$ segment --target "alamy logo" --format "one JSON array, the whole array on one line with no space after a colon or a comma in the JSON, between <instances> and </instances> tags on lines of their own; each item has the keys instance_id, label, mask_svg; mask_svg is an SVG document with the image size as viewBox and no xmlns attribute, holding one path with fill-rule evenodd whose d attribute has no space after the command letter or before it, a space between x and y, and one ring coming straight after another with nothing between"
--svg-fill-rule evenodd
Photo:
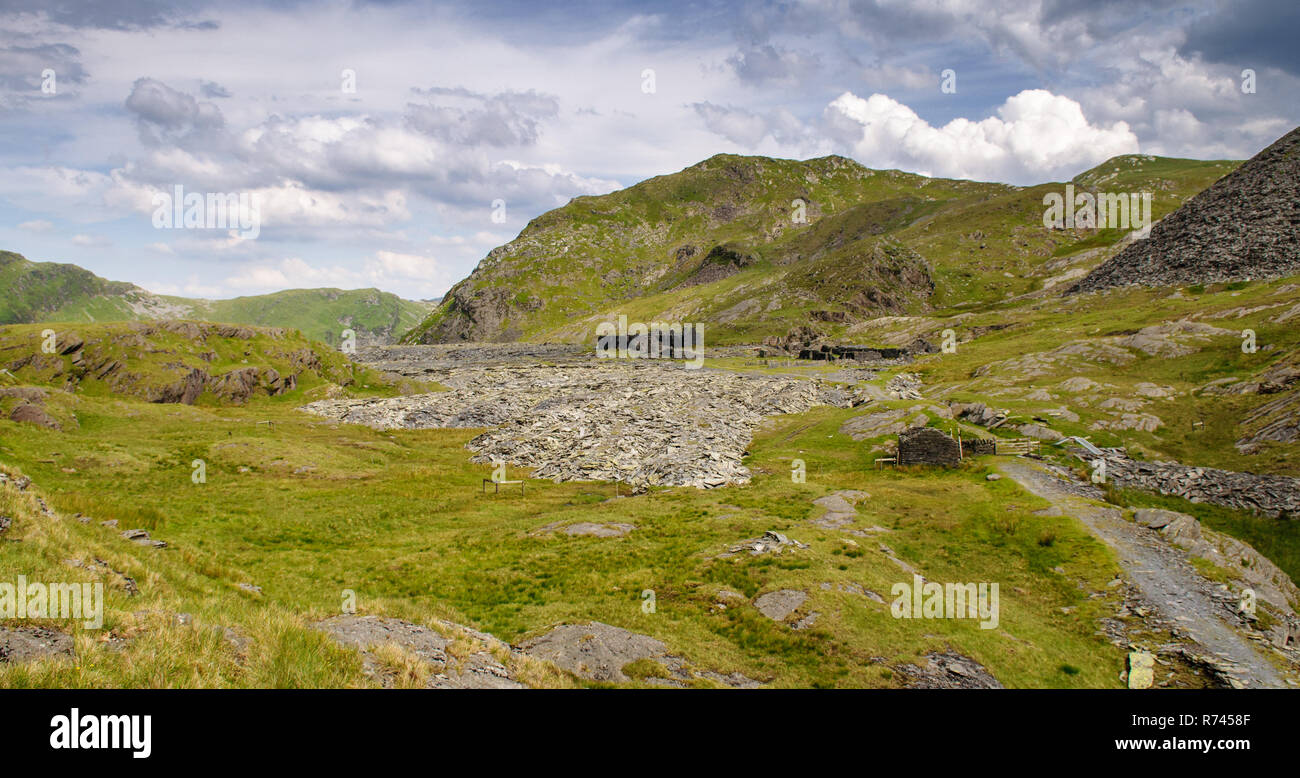
<instances>
[{"instance_id":1,"label":"alamy logo","mask_svg":"<svg viewBox=\"0 0 1300 778\"><path fill-rule=\"evenodd\" d=\"M617 324L610 322L601 322L596 329L596 350L598 358L657 359L685 359L687 369L697 369L703 365L703 324L653 322L649 324L638 322L629 323L626 315L619 315Z\"/></svg>"},{"instance_id":2,"label":"alamy logo","mask_svg":"<svg viewBox=\"0 0 1300 778\"><path fill-rule=\"evenodd\" d=\"M911 585L904 582L894 584L890 593L896 598L891 606L891 613L895 618L958 619L979 619L981 629L996 629L999 622L999 583L945 583L928 582L915 573Z\"/></svg>"},{"instance_id":3,"label":"alamy logo","mask_svg":"<svg viewBox=\"0 0 1300 778\"><path fill-rule=\"evenodd\" d=\"M1043 205L1048 206L1043 215L1043 226L1049 229L1067 229L1074 228L1135 230L1135 238L1144 239L1150 234L1152 193L1094 193L1087 191L1076 193L1074 184L1066 184L1065 193L1050 192L1043 196Z\"/></svg>"},{"instance_id":4,"label":"alamy logo","mask_svg":"<svg viewBox=\"0 0 1300 778\"><path fill-rule=\"evenodd\" d=\"M99 582L93 583L57 583L28 582L25 576L17 575L16 584L0 581L0 620L13 619L69 619L82 620L84 629L100 629L103 625L103 584Z\"/></svg>"},{"instance_id":5,"label":"alamy logo","mask_svg":"<svg viewBox=\"0 0 1300 778\"><path fill-rule=\"evenodd\" d=\"M152 202L154 209L152 220L153 226L158 229L213 229L236 230L239 238L251 240L260 236L260 206L258 196L249 192L235 193L185 193L183 186L176 185L172 193L160 192L153 195Z\"/></svg>"},{"instance_id":6,"label":"alamy logo","mask_svg":"<svg viewBox=\"0 0 1300 778\"><path fill-rule=\"evenodd\" d=\"M133 758L148 758L151 754L151 715L81 715L78 708L72 708L69 715L58 715L51 718L50 724L52 731L49 742L52 749L131 749Z\"/></svg>"}]
</instances>

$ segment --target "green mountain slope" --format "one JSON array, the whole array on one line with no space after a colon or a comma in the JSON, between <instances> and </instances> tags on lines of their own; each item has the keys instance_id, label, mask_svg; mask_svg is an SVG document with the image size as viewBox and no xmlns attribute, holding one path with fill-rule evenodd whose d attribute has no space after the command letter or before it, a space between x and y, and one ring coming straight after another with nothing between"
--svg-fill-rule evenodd
<instances>
[{"instance_id":1,"label":"green mountain slope","mask_svg":"<svg viewBox=\"0 0 1300 778\"><path fill-rule=\"evenodd\" d=\"M928 292L928 281L910 254L905 268L857 277L834 277L832 252L850 261L880 255L896 262L905 252L880 238L945 203L1009 191L1005 185L928 178L896 171L872 171L846 158L834 156L802 161L719 154L678 173L657 177L605 196L579 198L532 221L515 240L490 252L469 278L452 288L437 311L406 339L412 342L533 339L624 302L663 294L663 309L695 310L697 300L709 301L709 313L722 315L754 296L753 283L763 285L763 308L773 319L805 319L809 311L833 311L856 305L883 312L916 305ZM798 236L820 221L839 217L832 227L822 227L824 241L808 246ZM751 319L752 312L734 318L738 324ZM820 293L829 286L837 289L831 298ZM838 289L839 281L850 281L850 289Z\"/></svg>"},{"instance_id":2,"label":"green mountain slope","mask_svg":"<svg viewBox=\"0 0 1300 778\"><path fill-rule=\"evenodd\" d=\"M340 342L343 330L354 329L359 342L391 342L421 321L428 313L431 305L374 289L345 290L333 289L298 289L225 300L207 300L157 295L130 283L108 281L76 265L33 262L14 252L0 252L0 324L43 322L96 322L184 318L238 324L297 328L309 337L333 345Z\"/></svg>"},{"instance_id":3,"label":"green mountain slope","mask_svg":"<svg viewBox=\"0 0 1300 778\"><path fill-rule=\"evenodd\" d=\"M687 321L704 323L712 343L753 342L809 324L830 335L880 315L914 314L1013 299L1080 276L1101 262L1128 232L1116 229L1049 229L1043 225L1045 194L1066 191L1064 181L1027 187L932 178L895 171L875 171L836 156L803 161L719 155L675 174L657 177L607 196L579 198L534 220L513 241L490 252L469 277L454 287L430 316L403 339L413 343L522 340L578 342L590 338L597 324L623 314L636 321ZM1153 192L1152 217L1157 220L1237 166L1238 162L1182 160L1130 155L1109 160L1070 181L1078 191ZM806 220L793 219L796 201L806 202Z\"/></svg>"},{"instance_id":4,"label":"green mountain slope","mask_svg":"<svg viewBox=\"0 0 1300 778\"><path fill-rule=\"evenodd\" d=\"M334 345L340 341L342 330L350 328L356 332L359 340L391 342L419 323L429 311L429 304L404 299L392 294L375 289L343 290L326 288L287 290L266 295L240 297L226 300L194 301L194 317L214 321L296 327L315 339Z\"/></svg>"},{"instance_id":5,"label":"green mountain slope","mask_svg":"<svg viewBox=\"0 0 1300 778\"><path fill-rule=\"evenodd\" d=\"M91 311L121 318L130 318L131 303L145 292L131 284L107 281L76 265L51 263L34 263L15 253L0 250L0 323L40 321L68 306L79 306L85 313L84 318L89 318Z\"/></svg>"}]
</instances>

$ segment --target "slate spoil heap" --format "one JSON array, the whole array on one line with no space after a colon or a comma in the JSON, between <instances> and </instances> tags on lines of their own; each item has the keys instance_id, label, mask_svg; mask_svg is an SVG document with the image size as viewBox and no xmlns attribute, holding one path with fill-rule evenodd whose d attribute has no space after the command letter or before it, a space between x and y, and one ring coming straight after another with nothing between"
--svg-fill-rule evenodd
<instances>
[{"instance_id":1,"label":"slate spoil heap","mask_svg":"<svg viewBox=\"0 0 1300 778\"><path fill-rule=\"evenodd\" d=\"M1073 287L1071 292L1089 292L1132 284L1160 286L1277 278L1300 273L1300 128L1296 128L1153 226L1149 238L1133 242Z\"/></svg>"},{"instance_id":2,"label":"slate spoil heap","mask_svg":"<svg viewBox=\"0 0 1300 778\"><path fill-rule=\"evenodd\" d=\"M1264 475L1190 466L1172 462L1149 462L1130 459L1121 449L1104 449L1108 477L1124 487L1182 497L1194 503L1210 503L1281 519L1294 519L1300 516L1300 479L1284 476Z\"/></svg>"},{"instance_id":3,"label":"slate spoil heap","mask_svg":"<svg viewBox=\"0 0 1300 778\"><path fill-rule=\"evenodd\" d=\"M741 464L755 428L765 416L803 412L816 405L850 406L854 400L844 392L802 379L685 369L677 365L648 361L586 364L451 367L435 376L453 391L386 399L324 400L303 409L329 418L381 428L494 428L468 442L476 463L499 461L534 469L533 477L560 480L616 480L639 486L690 486L706 488L748 483L751 473Z\"/></svg>"}]
</instances>

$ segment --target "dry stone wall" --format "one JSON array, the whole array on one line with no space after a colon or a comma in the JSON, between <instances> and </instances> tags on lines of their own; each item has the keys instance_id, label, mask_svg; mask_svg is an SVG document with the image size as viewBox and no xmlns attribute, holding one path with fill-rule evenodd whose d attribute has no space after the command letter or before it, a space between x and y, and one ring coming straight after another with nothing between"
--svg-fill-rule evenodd
<instances>
[{"instance_id":1,"label":"dry stone wall","mask_svg":"<svg viewBox=\"0 0 1300 778\"><path fill-rule=\"evenodd\" d=\"M961 453L956 440L940 430L928 427L918 427L900 432L898 447L898 463L902 465L921 464L953 467L960 463Z\"/></svg>"}]
</instances>

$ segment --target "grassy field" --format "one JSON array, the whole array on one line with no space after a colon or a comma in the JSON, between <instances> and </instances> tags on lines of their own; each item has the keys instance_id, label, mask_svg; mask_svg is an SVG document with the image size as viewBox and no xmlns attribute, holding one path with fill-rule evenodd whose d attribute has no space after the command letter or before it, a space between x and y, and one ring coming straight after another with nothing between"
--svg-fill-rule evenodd
<instances>
[{"instance_id":1,"label":"grassy field","mask_svg":"<svg viewBox=\"0 0 1300 778\"><path fill-rule=\"evenodd\" d=\"M140 330L141 324L78 325L82 357L43 355L23 363L13 381L46 388L45 407L62 431L6 420L15 398L0 398L0 466L30 476L58 517L41 516L31 494L0 487L0 512L15 519L0 539L0 579L104 580L109 593L105 630L76 628L78 661L0 666L0 686L327 686L368 684L356 655L328 643L310 624L341 611L345 589L356 593L360 613L389 615L427 624L446 618L516 643L562 622L599 621L657 637L696 668L743 674L777 687L892 687L907 682L898 668L949 647L984 664L1004 685L1024 687L1118 687L1126 653L1097 633L1096 618L1114 615L1121 592L1108 585L1119 571L1113 555L1070 517L1039 515L1047 505L1007 480L985 480L997 458L974 460L955 470L875 470L872 463L888 436L855 442L838 430L852 416L956 400L989 402L1027 420L1052 408L1073 409L1080 419L1052 418L1058 431L1196 464L1294 473L1291 447L1277 445L1247 457L1230 445L1258 396L1208 397L1195 390L1214 378L1254 376L1300 346L1295 332L1271 320L1295 299L1285 282L1023 301L970 314L939 313L926 326L956 329L959 349L881 372L876 386L903 369L923 375L927 400L884 400L860 409L819 408L766 421L749 447L750 485L713 490L657 489L636 497L617 496L614 484L530 482L527 495L481 493L490 467L470 463L465 444L478 430L374 430L307 415L296 407L325 396L383 396L438 387L391 383L294 333L225 335L208 329L199 343L187 324ZM999 627L982 630L975 621L896 619L890 613L894 585L912 580L898 559L935 582L1000 584ZM192 405L147 403L152 391L201 368L213 376L255 365L293 372L314 364L284 395L255 392L243 406L206 392ZM1124 494L1122 502L1172 506L1253 544L1292 574L1300 573L1300 536L1279 524L1208 507ZM1108 361L1095 356L1145 326L1192 316L1226 330L1171 359L1128 349L1129 359ZM1174 396L1150 402L1165 424L1153 432L1095 430L1101 396L1131 397L1141 381L1170 386ZM864 490L857 526L881 528L859 536L816 527L814 499L844 489ZM758 595L797 588L810 596L796 615L819 614L811 629L795 630L762 616L751 604ZM773 529L809 546L783 555L720 557L730 547ZM841 366L765 367L750 358L709 359L709 367L795 374L832 381ZM0 362L38 351L41 325L0 327ZM585 521L636 525L625 538L573 536L543 528ZM542 665L529 665L521 676L541 686L586 684ZM123 540L120 530L143 527L169 547L155 551ZM1106 386L1101 395L1063 391L1063 379L1087 376ZM122 360L129 379L99 380L93 366ZM1235 331L1253 327L1264 350L1245 355ZM790 479L794 459L807 463L806 484ZM1032 368L1043 353L1061 357L1040 374ZM644 591L655 592L656 612L642 612ZM843 588L846 583L877 593L884 603ZM192 480L196 459L205 466L205 483ZM121 576L131 577L139 594L129 595ZM193 614L193 624L176 624L176 613ZM1193 433L1190 419L1213 420ZM226 640L227 628L248 642Z\"/></svg>"},{"instance_id":2,"label":"grassy field","mask_svg":"<svg viewBox=\"0 0 1300 778\"><path fill-rule=\"evenodd\" d=\"M0 667L0 686L326 686L363 684L358 661L307 628L312 621L339 612L343 589L356 591L360 610L423 621L442 618L481 628L513 643L559 622L597 620L658 637L697 667L740 672L778 686L893 686L902 683L895 667L949 646L982 662L1009 686L1117 686L1124 653L1094 634L1093 619L1114 604L1105 585L1117 569L1108 552L1069 519L1034 515L1044 504L1005 481L987 483L981 466L950 472L872 471L865 449L833 433L851 412L827 408L771 421L753 442L752 485L713 491L671 489L615 499L612 484L535 482L526 497L480 493L488 468L467 462L470 430L379 431L323 421L295 410L291 399L263 399L241 408L189 407L87 397L75 399L79 429L61 433L0 421L0 461L31 476L60 518L44 518L17 503L30 498L6 487L1 510L18 514L0 555L0 578L79 580L90 574L64 560L99 558L137 582L137 597L110 586L106 630L78 632L79 662ZM911 579L877 547L883 542L932 581L1001 582L1001 624L989 631L972 622L893 619L888 609L891 585ZM812 630L792 631L743 606L719 611L717 593L724 587L751 597L780 588L802 588L812 595L802 609L821 614ZM864 521L889 531L856 539L809 525L813 498L843 487L866 490L872 498L859 506ZM811 546L783 556L717 558L731 543L777 529ZM639 528L623 539L538 533L546 524L585 521L633 523ZM170 545L158 551L130 544L99 522L113 518L120 528L144 528ZM885 597L882 604L820 584L856 583ZM224 626L253 639L244 656L222 642ZM808 483L791 483L790 459L807 461ZM657 612L642 613L641 594L648 588L656 594ZM195 626L172 625L165 613L193 613ZM206 483L191 482L193 460L206 462ZM240 582L260 586L260 595L241 590Z\"/></svg>"}]
</instances>

